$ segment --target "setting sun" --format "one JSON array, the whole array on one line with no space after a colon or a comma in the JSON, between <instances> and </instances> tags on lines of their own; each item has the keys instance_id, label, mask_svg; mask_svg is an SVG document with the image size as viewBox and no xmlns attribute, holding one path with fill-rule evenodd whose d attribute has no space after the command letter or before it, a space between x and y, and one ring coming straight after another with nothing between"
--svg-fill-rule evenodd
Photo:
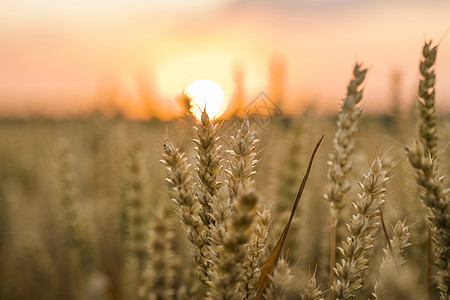
<instances>
[{"instance_id":1,"label":"setting sun","mask_svg":"<svg viewBox=\"0 0 450 300\"><path fill-rule=\"evenodd\" d=\"M226 108L227 104L225 97L224 92L221 86L217 83L213 81L206 79L201 79L193 82L186 88L185 93L191 100L192 112L197 119L200 119L201 111L206 108L206 111L211 118L216 118L223 114Z\"/></svg>"}]
</instances>

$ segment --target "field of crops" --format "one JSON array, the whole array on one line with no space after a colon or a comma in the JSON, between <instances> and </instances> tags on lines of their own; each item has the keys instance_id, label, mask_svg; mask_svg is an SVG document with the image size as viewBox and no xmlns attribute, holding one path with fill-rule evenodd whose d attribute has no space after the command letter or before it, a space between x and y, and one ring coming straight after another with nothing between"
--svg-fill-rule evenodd
<instances>
[{"instance_id":1,"label":"field of crops","mask_svg":"<svg viewBox=\"0 0 450 300\"><path fill-rule=\"evenodd\" d=\"M174 121L133 122L119 118L107 119L100 116L69 120L0 120L0 299L356 299L449 299L449 265L450 221L448 183L442 176L450 172L450 119L434 110L434 93L433 48L425 46L417 105L408 112L399 111L387 116L370 116L361 111L364 101L361 91L366 71L359 65L355 66L339 116L318 116L310 112L295 118L272 116L237 118L215 122L204 113L199 121L189 114ZM291 223L289 218L309 162L312 167ZM312 161L312 151L323 134L323 139Z\"/></svg>"}]
</instances>

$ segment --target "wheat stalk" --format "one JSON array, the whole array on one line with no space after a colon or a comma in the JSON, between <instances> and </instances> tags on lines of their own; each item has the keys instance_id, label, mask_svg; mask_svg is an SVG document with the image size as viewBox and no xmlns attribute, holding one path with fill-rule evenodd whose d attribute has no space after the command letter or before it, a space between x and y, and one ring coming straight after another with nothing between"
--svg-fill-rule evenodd
<instances>
[{"instance_id":1,"label":"wheat stalk","mask_svg":"<svg viewBox=\"0 0 450 300\"><path fill-rule=\"evenodd\" d=\"M437 147L437 121L435 107L435 73L433 67L435 63L437 52L437 46L430 48L432 41L424 44L422 51L423 59L420 63L419 68L422 77L419 82L418 95L418 104L420 116L419 123L419 139L429 153L431 157L436 157ZM432 277L432 263L433 259L432 254L432 239L430 230L428 228L427 260L427 278L428 298L431 299Z\"/></svg>"},{"instance_id":2,"label":"wheat stalk","mask_svg":"<svg viewBox=\"0 0 450 300\"><path fill-rule=\"evenodd\" d=\"M450 243L450 219L448 193L443 184L443 178L439 176L437 150L437 144L435 100L435 72L433 68L436 58L438 46L431 47L432 41L425 43L422 51L423 59L420 63L420 72L422 77L419 83L419 102L420 120L419 135L420 143L414 143L411 147L407 147L408 158L412 166L416 169L417 175L417 182L421 188L421 197L428 208L428 216L430 232L428 247L428 278L431 278L431 263L432 259L431 248L434 248L435 263L438 268L436 276L437 287L441 295L441 299L446 299L450 297L450 255L449 251ZM431 280L428 281L428 292L430 298L431 292Z\"/></svg>"}]
</instances>

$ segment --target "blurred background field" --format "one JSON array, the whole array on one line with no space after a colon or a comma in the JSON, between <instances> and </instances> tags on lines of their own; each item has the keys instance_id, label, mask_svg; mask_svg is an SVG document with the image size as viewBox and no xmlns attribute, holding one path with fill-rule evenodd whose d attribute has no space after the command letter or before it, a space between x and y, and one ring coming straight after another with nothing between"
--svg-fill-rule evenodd
<instances>
[{"instance_id":1,"label":"blurred background field","mask_svg":"<svg viewBox=\"0 0 450 300\"><path fill-rule=\"evenodd\" d=\"M127 164L131 153L138 145L142 151L141 163L145 186L143 210L149 224L162 212L176 235L171 246L178 258L176 281L177 298L182 298L182 286L187 284L193 275L186 273L186 266L192 263L188 244L168 197L164 166L159 162L163 148L158 140L164 141L166 134L188 152L188 157L193 164L191 119L183 119L167 122L136 122L119 118L107 119L99 116L85 119L61 120L1 120L0 128L1 264L0 294L3 299L132 299L135 295L130 260L131 254L123 191L127 181ZM331 150L336 118L304 114L296 118L274 118L262 128L255 124L261 139L256 181L257 191L266 207L271 207L273 223L270 229L271 244L275 242L281 230L291 206L313 144L321 134L325 134L324 144L320 149L285 248L283 252L290 262L295 278L292 282L291 291L294 295L305 285L312 271L318 266L318 281L326 283L328 271L328 202L322 197L325 191L328 154ZM363 114L358 135L353 170L349 178L353 186L346 199L345 215L350 216L350 202L354 200L359 189L357 182L362 180L362 173L377 155L382 155L390 166L387 203L385 214L388 225L406 217L408 224L414 224L411 230L411 247L408 253L409 264L417 272L413 279L419 290L424 290L424 238L422 229L425 225L411 167L406 160L404 147L416 133L415 116L404 113L395 117L376 117ZM444 175L450 169L450 151L446 144L450 139L450 119L441 115L439 123L441 170ZM60 174L62 165L68 167L71 202L69 207L78 231L75 246L67 230L67 209L64 202L65 177ZM73 263L70 252L72 248L81 249L81 261ZM384 237L380 236L377 240L378 247L385 245ZM371 261L374 268L380 263L377 255ZM229 146L224 133L222 142L225 149ZM62 148L67 150L67 157L61 154Z\"/></svg>"}]
</instances>

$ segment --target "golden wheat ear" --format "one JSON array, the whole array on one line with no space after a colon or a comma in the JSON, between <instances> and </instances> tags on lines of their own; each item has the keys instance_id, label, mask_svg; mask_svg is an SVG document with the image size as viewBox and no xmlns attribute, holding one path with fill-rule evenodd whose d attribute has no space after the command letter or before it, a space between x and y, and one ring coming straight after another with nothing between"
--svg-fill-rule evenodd
<instances>
[{"instance_id":1,"label":"golden wheat ear","mask_svg":"<svg viewBox=\"0 0 450 300\"><path fill-rule=\"evenodd\" d=\"M321 135L323 136L318 140L312 153L306 170L304 175L299 189L288 221L285 226L283 231L275 247L264 264L261 270L261 274L258 280L256 287L256 300L260 300L263 299L263 295L266 288L270 282L270 276L277 263L287 235L293 218L300 199L306 184L307 180L309 176L313 161L316 153L325 135Z\"/></svg>"}]
</instances>

